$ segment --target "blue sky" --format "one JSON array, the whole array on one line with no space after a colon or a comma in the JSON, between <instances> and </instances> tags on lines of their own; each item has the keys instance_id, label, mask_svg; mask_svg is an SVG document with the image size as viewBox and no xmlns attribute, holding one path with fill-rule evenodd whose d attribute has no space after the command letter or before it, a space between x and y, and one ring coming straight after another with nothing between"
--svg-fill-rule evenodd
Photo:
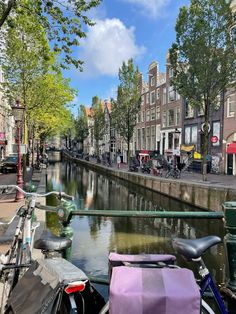
<instances>
[{"instance_id":1,"label":"blue sky","mask_svg":"<svg viewBox=\"0 0 236 314\"><path fill-rule=\"evenodd\" d=\"M133 58L135 64L143 74L144 78L148 70L148 65L154 60L158 61L160 67L160 71L164 71L165 67L165 57L168 49L175 39L175 23L180 7L184 5L189 4L190 0L103 0L101 5L89 13L90 17L96 22L96 26L90 27L86 30L87 37L80 41L81 45L74 53L85 62L83 66L84 70L82 73L75 69L64 72L65 76L71 78L71 86L78 91L78 96L74 99L75 107L71 110L76 115L80 103L90 107L92 98L97 95L100 99L105 99L116 96L116 89L119 83L118 76L118 71L123 61Z\"/></svg>"}]
</instances>

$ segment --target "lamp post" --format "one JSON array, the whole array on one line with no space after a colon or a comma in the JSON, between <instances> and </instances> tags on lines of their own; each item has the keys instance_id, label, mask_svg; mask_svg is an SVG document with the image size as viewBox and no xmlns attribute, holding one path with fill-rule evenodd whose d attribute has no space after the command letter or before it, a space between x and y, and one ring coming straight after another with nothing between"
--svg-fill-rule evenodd
<instances>
[{"instance_id":1,"label":"lamp post","mask_svg":"<svg viewBox=\"0 0 236 314\"><path fill-rule=\"evenodd\" d=\"M16 103L13 107L12 105L12 110L15 121L15 122L17 129L17 150L18 154L17 173L17 179L16 183L19 187L23 188L23 177L22 173L21 154L21 133L22 123L24 119L24 109L26 109L22 106L21 105L19 100L16 100ZM21 201L23 198L24 200L24 196L21 192L17 191L15 199L15 201Z\"/></svg>"}]
</instances>

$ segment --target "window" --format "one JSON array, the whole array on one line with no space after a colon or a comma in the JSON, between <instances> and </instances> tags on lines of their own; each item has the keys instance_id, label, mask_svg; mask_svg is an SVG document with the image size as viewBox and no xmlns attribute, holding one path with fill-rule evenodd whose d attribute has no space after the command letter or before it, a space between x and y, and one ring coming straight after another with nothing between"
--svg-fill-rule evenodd
<instances>
[{"instance_id":1,"label":"window","mask_svg":"<svg viewBox=\"0 0 236 314\"><path fill-rule=\"evenodd\" d=\"M220 109L222 100L221 99L221 94L220 94L218 95L217 95L216 99L216 103L215 107L214 107L216 111Z\"/></svg>"},{"instance_id":2,"label":"window","mask_svg":"<svg viewBox=\"0 0 236 314\"><path fill-rule=\"evenodd\" d=\"M156 99L159 99L160 97L160 91L159 87L156 91Z\"/></svg>"},{"instance_id":3,"label":"window","mask_svg":"<svg viewBox=\"0 0 236 314\"><path fill-rule=\"evenodd\" d=\"M197 142L197 126L195 125L196 126L191 126L185 127L185 144L196 144Z\"/></svg>"},{"instance_id":4,"label":"window","mask_svg":"<svg viewBox=\"0 0 236 314\"><path fill-rule=\"evenodd\" d=\"M141 105L144 105L144 95L142 95L141 98Z\"/></svg>"},{"instance_id":5,"label":"window","mask_svg":"<svg viewBox=\"0 0 236 314\"><path fill-rule=\"evenodd\" d=\"M155 102L155 91L151 92L151 104L154 104Z\"/></svg>"},{"instance_id":6,"label":"window","mask_svg":"<svg viewBox=\"0 0 236 314\"><path fill-rule=\"evenodd\" d=\"M169 86L168 101L171 102L169 101L174 101L175 99L175 91L173 86Z\"/></svg>"},{"instance_id":7,"label":"window","mask_svg":"<svg viewBox=\"0 0 236 314\"><path fill-rule=\"evenodd\" d=\"M193 118L194 116L194 110L192 106L190 105L188 101L186 101L185 108L185 118Z\"/></svg>"},{"instance_id":8,"label":"window","mask_svg":"<svg viewBox=\"0 0 236 314\"><path fill-rule=\"evenodd\" d=\"M146 103L149 103L150 101L150 96L148 92L146 95Z\"/></svg>"},{"instance_id":9,"label":"window","mask_svg":"<svg viewBox=\"0 0 236 314\"><path fill-rule=\"evenodd\" d=\"M162 127L166 127L166 111L164 111L162 115Z\"/></svg>"},{"instance_id":10,"label":"window","mask_svg":"<svg viewBox=\"0 0 236 314\"><path fill-rule=\"evenodd\" d=\"M145 149L146 145L145 131L145 128L142 128L142 148Z\"/></svg>"},{"instance_id":11,"label":"window","mask_svg":"<svg viewBox=\"0 0 236 314\"><path fill-rule=\"evenodd\" d=\"M205 112L204 108L204 104L203 106L202 104L198 110L198 116L203 116Z\"/></svg>"},{"instance_id":12,"label":"window","mask_svg":"<svg viewBox=\"0 0 236 314\"><path fill-rule=\"evenodd\" d=\"M168 126L173 126L175 124L174 117L175 117L174 113L174 109L170 109L169 111L168 109Z\"/></svg>"},{"instance_id":13,"label":"window","mask_svg":"<svg viewBox=\"0 0 236 314\"><path fill-rule=\"evenodd\" d=\"M140 123L141 121L141 112L138 112L137 117L137 123Z\"/></svg>"},{"instance_id":14,"label":"window","mask_svg":"<svg viewBox=\"0 0 236 314\"><path fill-rule=\"evenodd\" d=\"M166 104L166 88L163 88L163 96L162 94L163 98L162 101L163 105Z\"/></svg>"},{"instance_id":15,"label":"window","mask_svg":"<svg viewBox=\"0 0 236 314\"><path fill-rule=\"evenodd\" d=\"M151 78L151 86L154 86L155 84L155 77L153 75Z\"/></svg>"},{"instance_id":16,"label":"window","mask_svg":"<svg viewBox=\"0 0 236 314\"><path fill-rule=\"evenodd\" d=\"M151 142L150 133L150 127L147 127L146 131L147 133L146 132L147 138L147 143L146 141L147 147L147 149L150 149Z\"/></svg>"},{"instance_id":17,"label":"window","mask_svg":"<svg viewBox=\"0 0 236 314\"><path fill-rule=\"evenodd\" d=\"M176 125L179 125L180 123L180 108L176 108Z\"/></svg>"},{"instance_id":18,"label":"window","mask_svg":"<svg viewBox=\"0 0 236 314\"><path fill-rule=\"evenodd\" d=\"M150 121L150 110L147 110L146 113L146 121Z\"/></svg>"},{"instance_id":19,"label":"window","mask_svg":"<svg viewBox=\"0 0 236 314\"><path fill-rule=\"evenodd\" d=\"M234 96L233 94L227 97L227 117L234 117L235 115L235 105L234 100Z\"/></svg>"},{"instance_id":20,"label":"window","mask_svg":"<svg viewBox=\"0 0 236 314\"><path fill-rule=\"evenodd\" d=\"M220 144L220 121L215 121L217 122L213 122L213 129L212 133L213 132L212 134L213 136L217 136L218 140L216 143L212 143L213 146L219 146Z\"/></svg>"},{"instance_id":21,"label":"window","mask_svg":"<svg viewBox=\"0 0 236 314\"><path fill-rule=\"evenodd\" d=\"M176 100L180 100L180 95L176 90Z\"/></svg>"},{"instance_id":22,"label":"window","mask_svg":"<svg viewBox=\"0 0 236 314\"><path fill-rule=\"evenodd\" d=\"M155 126L151 126L151 150L154 150L155 148Z\"/></svg>"},{"instance_id":23,"label":"window","mask_svg":"<svg viewBox=\"0 0 236 314\"><path fill-rule=\"evenodd\" d=\"M141 149L141 129L136 130L139 132L137 132L138 134L138 149Z\"/></svg>"},{"instance_id":24,"label":"window","mask_svg":"<svg viewBox=\"0 0 236 314\"><path fill-rule=\"evenodd\" d=\"M151 121L155 120L155 108L152 108L151 111Z\"/></svg>"},{"instance_id":25,"label":"window","mask_svg":"<svg viewBox=\"0 0 236 314\"><path fill-rule=\"evenodd\" d=\"M156 107L156 119L160 119L160 107L158 107L160 106Z\"/></svg>"},{"instance_id":26,"label":"window","mask_svg":"<svg viewBox=\"0 0 236 314\"><path fill-rule=\"evenodd\" d=\"M173 149L173 133L169 132L168 135L168 149Z\"/></svg>"},{"instance_id":27,"label":"window","mask_svg":"<svg viewBox=\"0 0 236 314\"><path fill-rule=\"evenodd\" d=\"M145 120L145 111L142 111L142 122L146 121Z\"/></svg>"},{"instance_id":28,"label":"window","mask_svg":"<svg viewBox=\"0 0 236 314\"><path fill-rule=\"evenodd\" d=\"M174 74L173 68L170 67L169 70L169 77L172 78Z\"/></svg>"}]
</instances>

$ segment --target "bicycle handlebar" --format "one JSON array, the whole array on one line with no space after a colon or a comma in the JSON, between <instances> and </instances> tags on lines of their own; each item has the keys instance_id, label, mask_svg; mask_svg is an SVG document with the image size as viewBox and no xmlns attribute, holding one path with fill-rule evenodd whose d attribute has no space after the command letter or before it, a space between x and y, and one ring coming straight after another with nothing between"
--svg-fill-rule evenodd
<instances>
[{"instance_id":1,"label":"bicycle handlebar","mask_svg":"<svg viewBox=\"0 0 236 314\"><path fill-rule=\"evenodd\" d=\"M50 195L56 195L60 198L59 199L63 198L74 201L74 197L67 194L65 192L51 191L47 193L41 194L33 192L27 192L23 190L23 189L16 185L0 185L0 190L4 190L15 189L17 190L26 196L42 197L46 197Z\"/></svg>"}]
</instances>

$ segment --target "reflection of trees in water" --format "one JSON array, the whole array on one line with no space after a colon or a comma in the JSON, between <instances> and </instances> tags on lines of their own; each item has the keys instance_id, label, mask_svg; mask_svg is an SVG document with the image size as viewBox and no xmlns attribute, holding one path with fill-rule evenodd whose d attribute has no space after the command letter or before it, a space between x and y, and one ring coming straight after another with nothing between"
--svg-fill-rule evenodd
<instances>
[{"instance_id":1,"label":"reflection of trees in water","mask_svg":"<svg viewBox=\"0 0 236 314\"><path fill-rule=\"evenodd\" d=\"M60 169L60 177L66 192L70 195L72 190L81 207L84 199L85 207L89 209L134 210L160 210L195 211L199 209L152 191L132 184L122 180L110 178L74 164L63 163ZM216 234L223 237L224 231L222 222L218 220L200 219L184 219L164 218L160 219L146 218L113 218L113 230L110 235L110 250L125 253L174 253L169 239L173 236L188 238L202 237L211 234ZM224 279L224 268L219 272L220 267L225 263L222 245L211 249L206 255L206 261L210 268L216 275L217 281L220 282ZM96 239L103 230L103 223L111 218L99 217L89 217L89 226L91 239ZM191 265L179 257L177 258L183 266L189 267ZM88 203L88 195L91 199Z\"/></svg>"}]
</instances>

